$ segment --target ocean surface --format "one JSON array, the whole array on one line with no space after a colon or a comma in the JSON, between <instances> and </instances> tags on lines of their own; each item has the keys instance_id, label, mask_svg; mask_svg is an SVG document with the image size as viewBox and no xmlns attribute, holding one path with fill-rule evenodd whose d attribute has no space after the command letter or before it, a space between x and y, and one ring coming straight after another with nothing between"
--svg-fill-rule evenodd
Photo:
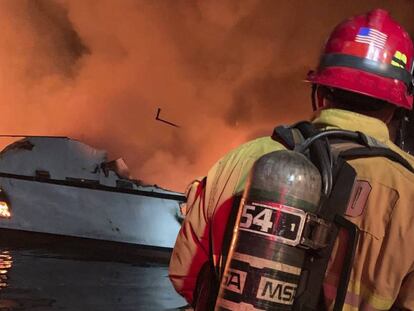
<instances>
[{"instance_id":1,"label":"ocean surface","mask_svg":"<svg viewBox=\"0 0 414 311\"><path fill-rule=\"evenodd\" d=\"M104 311L167 310L183 310L186 303L180 296L176 294L168 278L168 258L169 254L161 251L143 250L116 245L103 245L88 241L66 240L54 239L51 243L47 237L39 236L33 239L30 235L0 232L0 311L19 310L31 310L35 311L46 310L100 310Z\"/></svg>"}]
</instances>

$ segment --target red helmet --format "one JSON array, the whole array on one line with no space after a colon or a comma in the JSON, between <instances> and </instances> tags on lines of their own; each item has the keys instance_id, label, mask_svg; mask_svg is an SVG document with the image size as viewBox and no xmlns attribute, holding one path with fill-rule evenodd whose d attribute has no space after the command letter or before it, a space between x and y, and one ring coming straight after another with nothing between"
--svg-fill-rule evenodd
<instances>
[{"instance_id":1,"label":"red helmet","mask_svg":"<svg viewBox=\"0 0 414 311\"><path fill-rule=\"evenodd\" d=\"M366 14L350 18L337 26L327 40L317 71L308 73L308 80L314 84L343 89L383 100L403 108L412 109L413 103L413 58L414 50L413 43L406 31L396 22L392 19L387 11L380 9L375 9Z\"/></svg>"}]
</instances>

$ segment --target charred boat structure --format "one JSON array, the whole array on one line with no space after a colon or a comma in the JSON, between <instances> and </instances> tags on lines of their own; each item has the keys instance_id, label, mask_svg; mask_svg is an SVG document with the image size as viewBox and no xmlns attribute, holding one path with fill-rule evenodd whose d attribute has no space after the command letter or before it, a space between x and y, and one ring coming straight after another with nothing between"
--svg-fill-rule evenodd
<instances>
[{"instance_id":1,"label":"charred boat structure","mask_svg":"<svg viewBox=\"0 0 414 311\"><path fill-rule=\"evenodd\" d=\"M128 169L122 159L107 162L107 152L95 149L81 142L64 137L28 137L11 144L0 152L0 228L70 237L82 238L169 249L173 247L180 226L179 205L185 198L183 194L152 186L144 185L129 178Z\"/></svg>"}]
</instances>

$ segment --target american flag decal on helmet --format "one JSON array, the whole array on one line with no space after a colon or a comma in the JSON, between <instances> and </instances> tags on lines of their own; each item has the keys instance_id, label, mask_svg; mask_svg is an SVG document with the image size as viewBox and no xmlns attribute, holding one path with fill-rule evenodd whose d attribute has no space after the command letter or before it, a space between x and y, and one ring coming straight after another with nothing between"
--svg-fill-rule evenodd
<instances>
[{"instance_id":1,"label":"american flag decal on helmet","mask_svg":"<svg viewBox=\"0 0 414 311\"><path fill-rule=\"evenodd\" d=\"M376 47L380 49L383 49L385 45L387 39L387 35L375 29L367 27L361 27L358 33L355 38L355 42L357 42L371 45Z\"/></svg>"}]
</instances>

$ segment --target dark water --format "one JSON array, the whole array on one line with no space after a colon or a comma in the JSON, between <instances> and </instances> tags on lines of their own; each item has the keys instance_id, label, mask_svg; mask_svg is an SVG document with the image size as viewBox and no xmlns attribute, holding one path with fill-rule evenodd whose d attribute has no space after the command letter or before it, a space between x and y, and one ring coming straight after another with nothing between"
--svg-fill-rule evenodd
<instances>
[{"instance_id":1,"label":"dark water","mask_svg":"<svg viewBox=\"0 0 414 311\"><path fill-rule=\"evenodd\" d=\"M2 234L0 241L0 310L103 310L176 310L185 304L184 300L176 294L168 278L167 255L158 253L120 247L121 251L112 245L96 246L92 243L81 245L77 243L57 242L57 244L31 242L30 238L17 235L17 242Z\"/></svg>"}]
</instances>

